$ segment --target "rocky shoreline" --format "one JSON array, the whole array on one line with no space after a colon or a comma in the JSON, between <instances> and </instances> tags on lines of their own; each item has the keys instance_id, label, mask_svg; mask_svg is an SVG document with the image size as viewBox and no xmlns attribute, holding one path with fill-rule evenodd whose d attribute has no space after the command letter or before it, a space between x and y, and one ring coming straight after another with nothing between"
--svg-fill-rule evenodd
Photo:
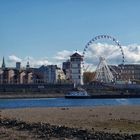
<instances>
[{"instance_id":1,"label":"rocky shoreline","mask_svg":"<svg viewBox=\"0 0 140 140\"><path fill-rule=\"evenodd\" d=\"M139 140L140 138L140 134L128 134L110 133L104 132L94 131L94 128L90 131L86 129L71 128L64 126L58 125L60 126L55 125L51 125L47 123L40 123L42 122L36 123L29 123L22 121L21 121L14 119L10 120L12 119L1 118L0 121L0 127L12 128L16 128L16 130L21 131L28 131L31 133L33 133L36 138L37 139L41 139L43 140L48 139L46 140L53 139L67 139L84 140Z\"/></svg>"}]
</instances>

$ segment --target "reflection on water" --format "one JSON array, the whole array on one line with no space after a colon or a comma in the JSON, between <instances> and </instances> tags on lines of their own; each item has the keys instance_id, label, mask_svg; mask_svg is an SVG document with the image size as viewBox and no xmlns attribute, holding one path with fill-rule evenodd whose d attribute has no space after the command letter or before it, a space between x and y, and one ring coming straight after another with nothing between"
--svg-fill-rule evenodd
<instances>
[{"instance_id":1,"label":"reflection on water","mask_svg":"<svg viewBox=\"0 0 140 140\"><path fill-rule=\"evenodd\" d=\"M74 99L56 98L46 98L38 99L40 98L35 99L36 98L32 99L0 99L0 108L15 108L32 107L79 107L84 106L82 107L91 106L106 106L111 105L109 106L118 105L140 105L140 99L134 99L136 98L130 99Z\"/></svg>"},{"instance_id":2,"label":"reflection on water","mask_svg":"<svg viewBox=\"0 0 140 140\"><path fill-rule=\"evenodd\" d=\"M129 100L131 99L116 99L117 102L121 105L129 105L130 104L131 106L131 101L129 104Z\"/></svg>"}]
</instances>

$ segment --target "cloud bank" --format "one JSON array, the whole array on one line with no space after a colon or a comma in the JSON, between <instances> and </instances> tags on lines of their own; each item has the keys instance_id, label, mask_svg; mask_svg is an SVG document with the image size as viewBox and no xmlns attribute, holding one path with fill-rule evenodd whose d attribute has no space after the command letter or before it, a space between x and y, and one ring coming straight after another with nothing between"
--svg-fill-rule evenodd
<instances>
[{"instance_id":1,"label":"cloud bank","mask_svg":"<svg viewBox=\"0 0 140 140\"><path fill-rule=\"evenodd\" d=\"M10 55L8 58L8 66L12 66L10 67L15 66L16 62L21 62L21 64L24 68L29 60L29 62L31 67L38 67L44 65L49 65L53 63L49 62L47 58L36 59L30 56L26 56L25 58L20 58L14 55Z\"/></svg>"},{"instance_id":2,"label":"cloud bank","mask_svg":"<svg viewBox=\"0 0 140 140\"><path fill-rule=\"evenodd\" d=\"M119 46L105 44L97 43L98 44L94 44L90 46L89 47L86 52L85 55L85 59L87 63L91 63L95 64L99 63L99 57L101 56L105 58L108 64L113 64L117 65L122 63L123 57L124 56L124 59L126 64L129 63L140 63L140 45L133 44L131 45L126 46L122 46L122 49L124 54L123 56L122 52Z\"/></svg>"},{"instance_id":3,"label":"cloud bank","mask_svg":"<svg viewBox=\"0 0 140 140\"><path fill-rule=\"evenodd\" d=\"M99 57L101 56L105 58L108 64L113 65L117 65L122 63L123 56L122 55L121 48L120 50L119 46L112 45L100 43L96 43L89 46L85 52L84 59L86 67L87 66L94 67L94 68L98 65L99 61ZM22 66L26 66L28 59L29 61L31 66L34 67L38 67L42 65L47 65L54 64L59 65L59 66L63 64L61 63L69 59L70 57L74 52L75 51L63 50L58 52L51 58L42 58L38 59L34 58L31 56L26 56L25 58L21 58L13 54L8 57L7 66L15 66L16 61L17 62L21 62ZM124 54L125 60L125 64L140 64L140 45L134 44L133 44L126 46L122 46L122 47ZM83 52L82 51L78 51L79 54L80 52L81 56Z\"/></svg>"}]
</instances>

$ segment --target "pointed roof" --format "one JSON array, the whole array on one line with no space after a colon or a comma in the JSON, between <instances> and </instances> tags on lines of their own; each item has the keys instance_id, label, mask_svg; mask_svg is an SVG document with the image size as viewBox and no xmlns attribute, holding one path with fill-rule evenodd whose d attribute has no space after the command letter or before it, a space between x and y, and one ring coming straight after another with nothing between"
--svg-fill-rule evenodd
<instances>
[{"instance_id":1,"label":"pointed roof","mask_svg":"<svg viewBox=\"0 0 140 140\"><path fill-rule=\"evenodd\" d=\"M3 56L2 68L4 69L6 66L5 65L5 61Z\"/></svg>"},{"instance_id":2,"label":"pointed roof","mask_svg":"<svg viewBox=\"0 0 140 140\"><path fill-rule=\"evenodd\" d=\"M72 56L71 54L71 57L82 57L82 55L80 55L80 54L76 52L76 54L75 52Z\"/></svg>"}]
</instances>

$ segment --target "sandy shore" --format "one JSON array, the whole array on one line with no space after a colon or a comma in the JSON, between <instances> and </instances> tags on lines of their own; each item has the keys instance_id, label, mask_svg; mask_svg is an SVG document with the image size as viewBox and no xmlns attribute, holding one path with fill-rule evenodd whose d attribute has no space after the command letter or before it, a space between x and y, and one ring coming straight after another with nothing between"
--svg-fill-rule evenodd
<instances>
[{"instance_id":1,"label":"sandy shore","mask_svg":"<svg viewBox=\"0 0 140 140\"><path fill-rule=\"evenodd\" d=\"M81 108L83 107L67 108L33 108L15 109L11 109L1 110L1 117L3 118L7 118L21 120L27 122L40 122L49 123L52 125L64 125L68 127L86 129L92 130L93 129L99 131L111 132L120 133L139 133L140 135L140 106L115 106L111 107L108 106L104 107L87 107Z\"/></svg>"}]
</instances>

